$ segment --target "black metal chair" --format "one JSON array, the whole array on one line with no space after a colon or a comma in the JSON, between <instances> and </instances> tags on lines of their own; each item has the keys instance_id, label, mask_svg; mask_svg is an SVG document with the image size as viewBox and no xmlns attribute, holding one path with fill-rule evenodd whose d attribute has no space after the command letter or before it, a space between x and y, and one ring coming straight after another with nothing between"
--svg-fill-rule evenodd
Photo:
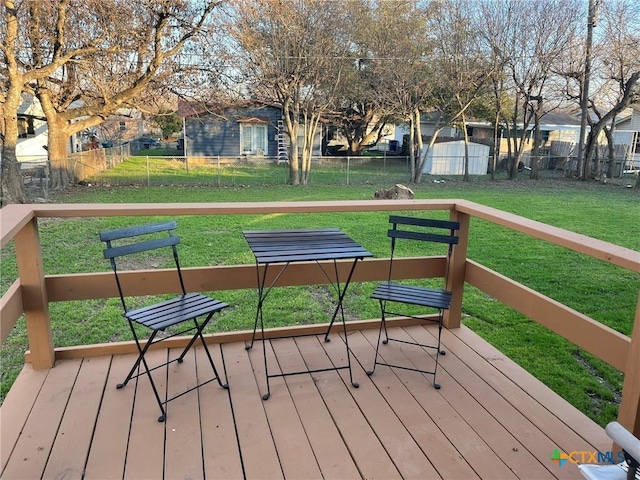
<instances>
[{"instance_id":1,"label":"black metal chair","mask_svg":"<svg viewBox=\"0 0 640 480\"><path fill-rule=\"evenodd\" d=\"M441 388L436 379L439 355L444 355L445 351L441 349L441 335L444 311L450 308L452 293L446 289L448 280L450 260L454 247L458 242L457 232L461 226L457 222L391 215L389 221L393 226L388 231L388 235L391 239L391 253L388 280L378 285L371 297L379 301L381 312L381 320L373 368L366 373L372 376L377 365L381 365L424 373L433 375L433 384L436 389ZM435 242L447 245L447 263L444 281L444 288L430 288L391 281L393 272L394 258L396 254L396 246L399 241ZM389 364L379 360L379 351L381 340L384 345L391 341L412 345L435 350L435 366L433 370L425 370L406 365ZM437 343L433 346L389 337L386 324L387 315L400 316L438 323ZM403 306L411 305L425 308L425 312L437 310L437 319L404 312L398 312L394 309L402 310ZM384 330L384 339L381 338Z\"/></svg>"},{"instance_id":2,"label":"black metal chair","mask_svg":"<svg viewBox=\"0 0 640 480\"><path fill-rule=\"evenodd\" d=\"M214 314L225 308L228 304L198 293L186 293L176 245L180 244L180 237L172 234L176 227L176 221L137 226L101 232L100 240L106 243L105 258L109 260L114 273L124 312L137 346L139 354L137 359L124 381L116 386L122 389L130 380L146 373L149 379L161 411L158 421L163 422L166 418L165 404L201 386L216 380L221 387L228 388L227 382L223 384L202 334L203 330L211 320ZM126 300L128 296L123 289L124 280L118 268L116 260L122 257L153 251L157 253L159 249L171 249L182 294L171 299L136 309L129 309ZM175 362L182 363L185 355L199 337L213 370L214 377L162 402L151 373L152 371ZM169 361L153 368L149 368L145 355L152 345L176 336L193 333L192 337L178 358ZM145 343L136 331L136 324L145 327L151 332ZM139 370L140 362L144 367L144 373ZM199 321L199 317L205 318Z\"/></svg>"}]
</instances>

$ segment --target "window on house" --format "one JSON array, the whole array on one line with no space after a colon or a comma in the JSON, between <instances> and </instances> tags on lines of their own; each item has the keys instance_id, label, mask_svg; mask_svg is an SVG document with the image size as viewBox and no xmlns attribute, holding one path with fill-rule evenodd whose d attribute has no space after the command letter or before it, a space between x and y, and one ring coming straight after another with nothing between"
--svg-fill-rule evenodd
<instances>
[{"instance_id":1,"label":"window on house","mask_svg":"<svg viewBox=\"0 0 640 480\"><path fill-rule=\"evenodd\" d=\"M541 135L542 145L546 145L548 143L550 136L550 131L546 130L542 130L540 133Z\"/></svg>"},{"instance_id":2,"label":"window on house","mask_svg":"<svg viewBox=\"0 0 640 480\"><path fill-rule=\"evenodd\" d=\"M259 124L240 124L240 131L241 154L267 154L268 150L267 137L267 125Z\"/></svg>"},{"instance_id":3,"label":"window on house","mask_svg":"<svg viewBox=\"0 0 640 480\"><path fill-rule=\"evenodd\" d=\"M120 131L125 131L126 129L126 123L124 121L120 121L119 123L119 127Z\"/></svg>"},{"instance_id":4,"label":"window on house","mask_svg":"<svg viewBox=\"0 0 640 480\"><path fill-rule=\"evenodd\" d=\"M34 136L35 134L34 119L30 117L18 117L18 134L19 138L26 138L29 136Z\"/></svg>"}]
</instances>

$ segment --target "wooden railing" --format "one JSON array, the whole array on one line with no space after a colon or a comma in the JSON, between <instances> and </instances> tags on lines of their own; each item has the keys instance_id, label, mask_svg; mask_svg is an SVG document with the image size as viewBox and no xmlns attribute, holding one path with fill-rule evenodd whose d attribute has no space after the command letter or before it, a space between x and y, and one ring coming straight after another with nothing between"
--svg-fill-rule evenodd
<instances>
[{"instance_id":1,"label":"wooden railing","mask_svg":"<svg viewBox=\"0 0 640 480\"><path fill-rule=\"evenodd\" d=\"M47 217L66 218L76 217L218 215L386 211L449 211L449 217L461 223L460 242L451 261L449 287L454 293L455 302L445 319L446 328L460 327L464 283L468 283L553 331L625 373L621 404L617 420L640 437L640 294L637 302L632 338L628 337L552 299L467 258L470 218L479 218L635 272L640 272L640 252L625 248L464 200L409 200L405 201L351 201L247 203L9 205L0 210L0 246L14 240L19 277L0 299L0 330L2 342L21 316L25 316L29 345L26 360L31 362L34 368L51 368L57 358L132 352L135 346L128 342L72 347L54 348L49 315L49 303L54 302L114 297L118 295L111 273L45 275L38 229L38 219ZM255 288L255 267L244 265L188 268L183 272L188 290L209 291ZM124 274L125 288L134 295L173 293L166 279L170 272L163 270L142 271ZM400 268L393 270L396 278L442 277L446 267L444 257L421 258L399 259ZM283 285L309 285L326 283L326 277L307 263L292 265L278 282ZM380 281L386 278L388 258L363 261L356 271L353 281ZM213 334L208 340L217 342L235 341L248 337L248 331L228 334ZM324 327L314 325L287 328L287 334L304 334ZM350 322L350 329L370 328L376 321ZM347 269L348 265L340 262L339 269ZM275 330L265 335L277 335L281 331Z\"/></svg>"}]
</instances>

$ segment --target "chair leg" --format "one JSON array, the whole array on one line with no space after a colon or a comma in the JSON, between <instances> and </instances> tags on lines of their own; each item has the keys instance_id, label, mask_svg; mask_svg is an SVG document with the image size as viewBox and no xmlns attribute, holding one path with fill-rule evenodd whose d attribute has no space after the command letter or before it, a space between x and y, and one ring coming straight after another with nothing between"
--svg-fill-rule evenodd
<instances>
[{"instance_id":1,"label":"chair leg","mask_svg":"<svg viewBox=\"0 0 640 480\"><path fill-rule=\"evenodd\" d=\"M226 382L223 384L220 376L217 369L216 370L215 364L203 337L201 331L197 334L199 334L203 347L211 365L215 376L219 385L223 388L228 389L228 383Z\"/></svg>"},{"instance_id":2,"label":"chair leg","mask_svg":"<svg viewBox=\"0 0 640 480\"><path fill-rule=\"evenodd\" d=\"M379 351L379 347L381 339L383 328L385 331L385 336L388 342L388 337L386 329L385 314L383 305L381 300L380 302L381 308L381 319L376 347L375 355L374 359L373 368L366 372L369 377L374 373L376 368Z\"/></svg>"},{"instance_id":3,"label":"chair leg","mask_svg":"<svg viewBox=\"0 0 640 480\"><path fill-rule=\"evenodd\" d=\"M195 317L193 320L196 327L196 331L188 344L177 359L177 363L182 363L185 356L194 343L199 338L211 365L216 379L219 385L225 389L229 388L227 383L223 384L216 368L212 357L209 351L204 338L202 332L211 319L215 312L211 312L200 325Z\"/></svg>"},{"instance_id":4,"label":"chair leg","mask_svg":"<svg viewBox=\"0 0 640 480\"><path fill-rule=\"evenodd\" d=\"M133 329L133 324L129 323L139 354L139 356L123 382L116 385L118 389L120 389L127 385L134 373L137 369L140 363L144 358L144 356L151 345L154 339L158 332L155 330L147 341L144 348L141 348L139 340L134 328Z\"/></svg>"},{"instance_id":5,"label":"chair leg","mask_svg":"<svg viewBox=\"0 0 640 480\"><path fill-rule=\"evenodd\" d=\"M438 334L436 354L435 361L435 365L433 377L433 384L435 389L439 389L442 387L436 382L436 378L439 361L439 355L444 355L447 353L441 349L441 336L443 325L443 311L441 310L439 311L438 326Z\"/></svg>"},{"instance_id":6,"label":"chair leg","mask_svg":"<svg viewBox=\"0 0 640 480\"><path fill-rule=\"evenodd\" d=\"M383 344L387 345L389 341L389 337L387 328L386 323L386 314L385 316L386 310L386 301L383 306L382 301L381 304L381 309L382 313L381 318L382 316L382 325L384 329L385 339L383 340Z\"/></svg>"},{"instance_id":7,"label":"chair leg","mask_svg":"<svg viewBox=\"0 0 640 480\"><path fill-rule=\"evenodd\" d=\"M151 373L151 369L149 367L145 357L146 352L152 344L154 339L158 332L159 331L153 331L153 332L145 344L144 348L141 348L139 340L132 325L131 327L139 353L138 358L123 383L117 384L116 388L120 389L127 385L140 363L142 363L148 377L158 404L161 411L161 415L158 419L159 422L164 422L166 418L166 412Z\"/></svg>"},{"instance_id":8,"label":"chair leg","mask_svg":"<svg viewBox=\"0 0 640 480\"><path fill-rule=\"evenodd\" d=\"M359 383L354 381L352 372L351 359L351 353L348 342L348 336L345 317L344 318L344 313L342 310L342 319L344 339L347 352L347 362L349 373L351 385L355 388L359 388ZM326 336L325 341L329 340Z\"/></svg>"},{"instance_id":9,"label":"chair leg","mask_svg":"<svg viewBox=\"0 0 640 480\"><path fill-rule=\"evenodd\" d=\"M164 404L161 399L151 373L151 370L148 365L145 356L142 357L142 362L144 366L158 404L161 411L161 415L158 419L158 422L164 422L166 419L166 411L164 407Z\"/></svg>"},{"instance_id":10,"label":"chair leg","mask_svg":"<svg viewBox=\"0 0 640 480\"><path fill-rule=\"evenodd\" d=\"M180 356L176 359L178 363L182 363L185 355L193 345L198 337L202 338L201 333L206 326L209 322L215 312L211 312L206 318L204 322L201 324L198 323L197 318L194 318L193 321L196 328L196 331L187 345L184 349ZM203 342L204 347L204 339Z\"/></svg>"}]
</instances>

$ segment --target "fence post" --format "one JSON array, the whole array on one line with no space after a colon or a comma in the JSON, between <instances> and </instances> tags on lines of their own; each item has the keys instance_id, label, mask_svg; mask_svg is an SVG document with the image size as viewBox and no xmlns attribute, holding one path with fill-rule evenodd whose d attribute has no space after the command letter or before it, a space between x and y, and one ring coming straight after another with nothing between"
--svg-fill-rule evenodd
<instances>
[{"instance_id":1,"label":"fence post","mask_svg":"<svg viewBox=\"0 0 640 480\"><path fill-rule=\"evenodd\" d=\"M220 163L220 157L218 154L217 159L217 186L219 187L221 186L221 182Z\"/></svg>"},{"instance_id":2,"label":"fence post","mask_svg":"<svg viewBox=\"0 0 640 480\"><path fill-rule=\"evenodd\" d=\"M50 318L49 314L48 299L45 284L42 254L36 218L29 221L16 235L14 240L18 271L22 295L32 365L34 369L44 369L53 367L55 359Z\"/></svg>"},{"instance_id":3,"label":"fence post","mask_svg":"<svg viewBox=\"0 0 640 480\"><path fill-rule=\"evenodd\" d=\"M443 323L446 328L459 328L461 323L463 296L464 289L470 221L470 215L462 213L454 209L450 213L450 220L460 222L460 228L458 232L459 241L454 250L450 260L448 285L445 287L453 293L450 309L444 312L444 318Z\"/></svg>"},{"instance_id":4,"label":"fence post","mask_svg":"<svg viewBox=\"0 0 640 480\"><path fill-rule=\"evenodd\" d=\"M349 185L349 181L350 165L350 156L347 156L347 165L346 180L346 184Z\"/></svg>"}]
</instances>

